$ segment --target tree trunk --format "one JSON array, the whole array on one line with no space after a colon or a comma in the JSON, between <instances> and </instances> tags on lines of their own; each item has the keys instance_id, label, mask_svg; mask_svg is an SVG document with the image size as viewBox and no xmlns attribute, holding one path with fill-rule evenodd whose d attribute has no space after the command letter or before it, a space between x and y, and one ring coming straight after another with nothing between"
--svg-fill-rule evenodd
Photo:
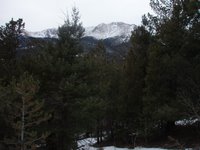
<instances>
[{"instance_id":1,"label":"tree trunk","mask_svg":"<svg viewBox=\"0 0 200 150\"><path fill-rule=\"evenodd\" d=\"M114 134L113 127L111 127L110 132L111 140L114 141Z\"/></svg>"},{"instance_id":2,"label":"tree trunk","mask_svg":"<svg viewBox=\"0 0 200 150\"><path fill-rule=\"evenodd\" d=\"M21 122L22 120L21 131L21 150L25 150L24 139L24 125L25 121L24 123L25 119L25 105L24 98L22 98L22 115L21 120L22 118Z\"/></svg>"},{"instance_id":3,"label":"tree trunk","mask_svg":"<svg viewBox=\"0 0 200 150\"><path fill-rule=\"evenodd\" d=\"M101 126L100 133L100 143L102 143L103 139L103 131Z\"/></svg>"},{"instance_id":4,"label":"tree trunk","mask_svg":"<svg viewBox=\"0 0 200 150\"><path fill-rule=\"evenodd\" d=\"M165 132L167 133L165 133L167 137L168 136L173 128L175 127L175 122L173 121L168 121L167 120Z\"/></svg>"},{"instance_id":5,"label":"tree trunk","mask_svg":"<svg viewBox=\"0 0 200 150\"><path fill-rule=\"evenodd\" d=\"M100 137L99 132L99 128L97 128L97 143L99 146L100 142Z\"/></svg>"},{"instance_id":6,"label":"tree trunk","mask_svg":"<svg viewBox=\"0 0 200 150\"><path fill-rule=\"evenodd\" d=\"M99 146L100 142L100 126L99 128L100 124L99 126L100 123L99 122L101 121L97 120L97 143Z\"/></svg>"}]
</instances>

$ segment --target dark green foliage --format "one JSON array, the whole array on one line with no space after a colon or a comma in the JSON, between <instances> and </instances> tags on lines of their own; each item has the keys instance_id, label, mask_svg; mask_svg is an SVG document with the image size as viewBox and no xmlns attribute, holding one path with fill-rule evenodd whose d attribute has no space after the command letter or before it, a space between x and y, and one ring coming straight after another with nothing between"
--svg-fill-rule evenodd
<instances>
[{"instance_id":1,"label":"dark green foliage","mask_svg":"<svg viewBox=\"0 0 200 150\"><path fill-rule=\"evenodd\" d=\"M58 43L60 48L64 50L61 50L62 55L66 57L65 59L72 60L73 60L74 57L82 51L80 44L80 39L81 39L83 35L85 30L82 26L82 24L80 21L79 11L74 7L72 10L71 20L69 17L65 20L64 25L58 28L58 38L59 36Z\"/></svg>"},{"instance_id":2,"label":"dark green foliage","mask_svg":"<svg viewBox=\"0 0 200 150\"><path fill-rule=\"evenodd\" d=\"M16 54L16 50L18 47L20 43L19 42L19 37L22 32L24 28L25 24L24 24L22 19L18 19L17 21L12 20L4 26L1 26L0 29L0 58L2 59L9 60L15 58Z\"/></svg>"},{"instance_id":3,"label":"dark green foliage","mask_svg":"<svg viewBox=\"0 0 200 150\"><path fill-rule=\"evenodd\" d=\"M124 75L125 81L125 87L126 91L124 94L124 99L125 113L125 117L127 121L127 125L130 129L130 132L138 132L139 128L142 128L141 119L143 112L143 100L145 84L146 71L148 50L150 42L150 33L148 33L144 27L145 26L142 26L138 27L133 31L131 39L132 47L129 51L128 55L126 59L125 72L125 77Z\"/></svg>"},{"instance_id":4,"label":"dark green foliage","mask_svg":"<svg viewBox=\"0 0 200 150\"><path fill-rule=\"evenodd\" d=\"M28 146L29 147L34 147L36 146L36 142L40 142L46 138L48 134L45 133L45 131L40 132L39 128L43 122L47 121L50 117L44 113L42 109L43 109L43 102L37 99L36 93L37 93L39 86L38 81L34 80L33 77L25 73L21 76L19 80L17 80L13 79L7 87L4 87L0 94L1 95L0 99L3 107L4 107L4 117L6 117L5 121L7 124L11 129L12 133L5 135L3 140L5 144L9 147L13 147L17 149L26 150Z\"/></svg>"},{"instance_id":5,"label":"dark green foliage","mask_svg":"<svg viewBox=\"0 0 200 150\"><path fill-rule=\"evenodd\" d=\"M11 21L4 26L1 26L0 29L0 78L2 79L2 83L7 85L11 77L15 74L17 69L16 66L16 57L17 49L19 46L19 39L22 32L24 28L25 24L24 24L22 19L19 19L15 21L12 19Z\"/></svg>"},{"instance_id":6,"label":"dark green foliage","mask_svg":"<svg viewBox=\"0 0 200 150\"><path fill-rule=\"evenodd\" d=\"M148 30L154 29L153 36L153 40L150 46L149 51L147 70L147 75L145 79L145 95L144 100L145 106L144 110L147 116L151 118L152 125L161 124L161 135L168 134L169 128L167 128L168 124L177 120L180 119L185 112L181 106L184 102L179 101L179 91L183 88L190 85L189 83L192 75L195 73L191 71L193 67L190 60L191 55L196 48L192 48L194 41L190 43L189 41L193 39L194 35L189 34L195 26L196 18L199 14L195 12L192 17L188 7L193 2L187 1L156 1L152 0L151 4L157 15L153 17L149 15L149 20L144 17L144 22ZM186 48L186 46L188 43L190 46ZM187 54L183 51L187 50ZM195 56L199 55L196 52Z\"/></svg>"}]
</instances>

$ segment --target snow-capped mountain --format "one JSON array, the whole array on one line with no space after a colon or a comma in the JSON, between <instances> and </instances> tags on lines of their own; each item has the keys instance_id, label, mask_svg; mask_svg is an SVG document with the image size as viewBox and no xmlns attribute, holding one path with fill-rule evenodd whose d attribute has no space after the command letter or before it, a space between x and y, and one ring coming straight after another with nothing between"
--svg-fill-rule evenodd
<instances>
[{"instance_id":1,"label":"snow-capped mountain","mask_svg":"<svg viewBox=\"0 0 200 150\"><path fill-rule=\"evenodd\" d=\"M55 28L50 28L52 29L48 29L36 32L32 32L26 31L26 35L30 37L39 38L58 38L57 31L57 29Z\"/></svg>"},{"instance_id":2,"label":"snow-capped mountain","mask_svg":"<svg viewBox=\"0 0 200 150\"><path fill-rule=\"evenodd\" d=\"M105 40L103 39L114 38L118 38L120 42L128 41L129 38L131 34L131 32L135 26L136 25L132 25L121 22L114 22L107 24L103 23L98 25L94 27L87 27L85 28L85 32L84 37L92 37L99 40L100 39ZM57 29L53 28L51 29L49 29L38 32L26 32L26 35L31 37L40 38L56 38L58 37L57 33Z\"/></svg>"},{"instance_id":3,"label":"snow-capped mountain","mask_svg":"<svg viewBox=\"0 0 200 150\"><path fill-rule=\"evenodd\" d=\"M122 39L124 41L128 41L126 40L130 37L131 33L131 32L135 26L136 25L132 25L121 22L113 22L109 24L107 24L103 23L98 25L95 27L90 27L86 28L85 36L89 36L93 37L97 39L102 39L113 38L117 37Z\"/></svg>"}]
</instances>

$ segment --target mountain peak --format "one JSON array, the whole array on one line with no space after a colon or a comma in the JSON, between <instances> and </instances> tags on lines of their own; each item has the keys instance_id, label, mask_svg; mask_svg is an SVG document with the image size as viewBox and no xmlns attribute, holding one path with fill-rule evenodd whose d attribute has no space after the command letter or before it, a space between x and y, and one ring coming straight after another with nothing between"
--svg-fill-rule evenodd
<instances>
[{"instance_id":1,"label":"mountain peak","mask_svg":"<svg viewBox=\"0 0 200 150\"><path fill-rule=\"evenodd\" d=\"M55 28L49 28L51 29L41 30L43 31L33 32L25 31L27 36L38 38L58 38L57 31L57 29Z\"/></svg>"},{"instance_id":2,"label":"mountain peak","mask_svg":"<svg viewBox=\"0 0 200 150\"><path fill-rule=\"evenodd\" d=\"M94 27L86 27L85 34L84 36L87 37L87 36L92 37L99 40L99 39L116 38L120 38L120 42L127 41L131 35L131 32L135 26L136 25L128 24L127 24L123 22L112 22L107 24L106 23L102 23ZM58 38L57 31L57 29L53 28L45 30L38 32L26 32L26 35L31 37L42 38Z\"/></svg>"},{"instance_id":3,"label":"mountain peak","mask_svg":"<svg viewBox=\"0 0 200 150\"><path fill-rule=\"evenodd\" d=\"M92 27L86 28L85 36L89 36L93 37L97 39L104 39L108 38L121 37L125 38L130 37L131 33L131 32L133 29L135 25L128 24L121 22L112 22L108 24L102 23L100 24L95 27Z\"/></svg>"}]
</instances>

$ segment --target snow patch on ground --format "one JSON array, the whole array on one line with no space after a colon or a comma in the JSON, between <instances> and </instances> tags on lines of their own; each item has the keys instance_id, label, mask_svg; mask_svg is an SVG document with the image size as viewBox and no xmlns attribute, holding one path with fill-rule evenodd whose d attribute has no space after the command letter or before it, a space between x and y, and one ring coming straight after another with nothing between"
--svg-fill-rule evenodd
<instances>
[{"instance_id":1,"label":"snow patch on ground","mask_svg":"<svg viewBox=\"0 0 200 150\"><path fill-rule=\"evenodd\" d=\"M125 148L119 148L112 146L108 146L110 147L104 147L103 150L163 150L165 149L157 148L149 148L137 147L133 149ZM93 150L98 150L96 149L90 149Z\"/></svg>"},{"instance_id":2,"label":"snow patch on ground","mask_svg":"<svg viewBox=\"0 0 200 150\"><path fill-rule=\"evenodd\" d=\"M77 142L78 148L79 150L83 150L81 149L88 150L93 150L91 149L92 147L91 146L95 144L97 141L97 139L95 138L88 138L80 140Z\"/></svg>"},{"instance_id":3,"label":"snow patch on ground","mask_svg":"<svg viewBox=\"0 0 200 150\"><path fill-rule=\"evenodd\" d=\"M198 122L200 120L196 118L191 118L189 119L185 119L176 121L175 124L175 125L184 126L188 125L192 125Z\"/></svg>"},{"instance_id":4,"label":"snow patch on ground","mask_svg":"<svg viewBox=\"0 0 200 150\"><path fill-rule=\"evenodd\" d=\"M80 140L77 142L78 146L78 150L165 150L167 149L157 148L151 148L137 147L133 149L125 148L120 148L113 146L104 147L98 148L91 146L93 145L97 142L96 138L88 138ZM193 150L191 149L186 149L189 150Z\"/></svg>"}]
</instances>

